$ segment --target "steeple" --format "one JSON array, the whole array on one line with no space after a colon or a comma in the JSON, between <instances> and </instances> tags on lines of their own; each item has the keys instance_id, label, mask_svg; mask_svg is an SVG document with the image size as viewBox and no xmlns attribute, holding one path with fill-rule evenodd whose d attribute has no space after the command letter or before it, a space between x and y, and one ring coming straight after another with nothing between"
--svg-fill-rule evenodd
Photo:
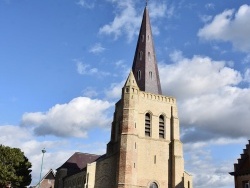
<instances>
[{"instance_id":1,"label":"steeple","mask_svg":"<svg viewBox=\"0 0 250 188\"><path fill-rule=\"evenodd\" d=\"M145 6L144 12L139 35L133 63L132 70L135 77L137 83L141 91L144 91L156 94L162 94L160 82L158 69L156 57L155 52L151 27L147 6Z\"/></svg>"}]
</instances>

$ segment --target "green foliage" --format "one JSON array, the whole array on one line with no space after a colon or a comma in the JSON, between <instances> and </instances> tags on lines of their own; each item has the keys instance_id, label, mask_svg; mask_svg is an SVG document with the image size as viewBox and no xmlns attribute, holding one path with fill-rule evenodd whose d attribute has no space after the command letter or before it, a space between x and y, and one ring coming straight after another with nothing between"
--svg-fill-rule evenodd
<instances>
[{"instance_id":1,"label":"green foliage","mask_svg":"<svg viewBox=\"0 0 250 188\"><path fill-rule=\"evenodd\" d=\"M23 188L27 186L31 183L31 164L28 160L27 158L21 150L17 148L11 148L7 146L0 145L0 187L3 187L9 183L11 183L12 187L16 187Z\"/></svg>"}]
</instances>

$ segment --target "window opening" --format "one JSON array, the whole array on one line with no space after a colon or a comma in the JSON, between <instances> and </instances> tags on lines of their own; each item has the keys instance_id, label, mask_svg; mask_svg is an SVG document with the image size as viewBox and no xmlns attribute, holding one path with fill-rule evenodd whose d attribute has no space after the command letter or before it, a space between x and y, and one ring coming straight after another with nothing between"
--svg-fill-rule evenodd
<instances>
[{"instance_id":1,"label":"window opening","mask_svg":"<svg viewBox=\"0 0 250 188\"><path fill-rule=\"evenodd\" d=\"M151 62L151 55L149 51L148 54L148 61Z\"/></svg>"},{"instance_id":2,"label":"window opening","mask_svg":"<svg viewBox=\"0 0 250 188\"><path fill-rule=\"evenodd\" d=\"M137 72L137 79L140 80L141 80L141 71L139 69Z\"/></svg>"},{"instance_id":3,"label":"window opening","mask_svg":"<svg viewBox=\"0 0 250 188\"><path fill-rule=\"evenodd\" d=\"M154 182L151 183L149 188L158 188L158 185Z\"/></svg>"},{"instance_id":4,"label":"window opening","mask_svg":"<svg viewBox=\"0 0 250 188\"><path fill-rule=\"evenodd\" d=\"M151 135L151 118L149 113L146 113L145 118L145 136L146 136L150 137Z\"/></svg>"},{"instance_id":5,"label":"window opening","mask_svg":"<svg viewBox=\"0 0 250 188\"><path fill-rule=\"evenodd\" d=\"M152 71L150 71L149 74L150 79L152 79Z\"/></svg>"},{"instance_id":6,"label":"window opening","mask_svg":"<svg viewBox=\"0 0 250 188\"><path fill-rule=\"evenodd\" d=\"M165 132L165 124L164 126L165 122L164 124L164 119L163 115L160 115L159 120L159 138L164 138Z\"/></svg>"},{"instance_id":7,"label":"window opening","mask_svg":"<svg viewBox=\"0 0 250 188\"><path fill-rule=\"evenodd\" d=\"M144 35L141 36L141 41L144 42Z\"/></svg>"},{"instance_id":8,"label":"window opening","mask_svg":"<svg viewBox=\"0 0 250 188\"><path fill-rule=\"evenodd\" d=\"M143 54L143 52L141 50L139 54L139 59L142 60Z\"/></svg>"}]
</instances>

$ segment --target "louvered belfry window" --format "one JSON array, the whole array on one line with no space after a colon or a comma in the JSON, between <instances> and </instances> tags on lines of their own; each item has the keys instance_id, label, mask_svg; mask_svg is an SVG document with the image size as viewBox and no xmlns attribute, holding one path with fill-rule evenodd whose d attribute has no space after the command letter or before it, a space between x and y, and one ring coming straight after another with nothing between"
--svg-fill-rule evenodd
<instances>
[{"instance_id":1,"label":"louvered belfry window","mask_svg":"<svg viewBox=\"0 0 250 188\"><path fill-rule=\"evenodd\" d=\"M150 137L151 135L151 117L149 113L146 113L145 116L145 136L146 136Z\"/></svg>"},{"instance_id":2,"label":"louvered belfry window","mask_svg":"<svg viewBox=\"0 0 250 188\"><path fill-rule=\"evenodd\" d=\"M164 137L165 133L165 128L164 117L162 114L159 118L159 138L164 138L165 136Z\"/></svg>"}]
</instances>

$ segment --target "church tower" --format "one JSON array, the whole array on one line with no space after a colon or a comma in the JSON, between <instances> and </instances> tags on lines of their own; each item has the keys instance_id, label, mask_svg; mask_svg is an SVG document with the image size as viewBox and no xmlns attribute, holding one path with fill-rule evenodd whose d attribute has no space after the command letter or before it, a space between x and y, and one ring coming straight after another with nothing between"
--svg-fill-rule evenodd
<instances>
[{"instance_id":1,"label":"church tower","mask_svg":"<svg viewBox=\"0 0 250 188\"><path fill-rule=\"evenodd\" d=\"M182 143L180 139L179 119L177 109L176 99L173 97L162 95L159 75L154 47L153 39L147 5L144 10L140 31L135 52L132 68L122 90L121 98L116 104L112 124L110 141L107 145L107 150L105 155L101 156L83 153L76 153L57 169L56 181L55 188L70 188L74 187L95 188L192 188L192 177L184 171L184 164Z\"/></svg>"},{"instance_id":2,"label":"church tower","mask_svg":"<svg viewBox=\"0 0 250 188\"><path fill-rule=\"evenodd\" d=\"M143 16L132 68L130 73L122 90L122 98L117 102L112 125L111 139L107 148L107 156L116 155L116 169L115 188L192 188L192 177L184 171L184 164L182 143L180 140L179 120L177 110L176 99L172 97L162 95L158 70L148 10L147 5L144 10Z\"/></svg>"}]
</instances>

